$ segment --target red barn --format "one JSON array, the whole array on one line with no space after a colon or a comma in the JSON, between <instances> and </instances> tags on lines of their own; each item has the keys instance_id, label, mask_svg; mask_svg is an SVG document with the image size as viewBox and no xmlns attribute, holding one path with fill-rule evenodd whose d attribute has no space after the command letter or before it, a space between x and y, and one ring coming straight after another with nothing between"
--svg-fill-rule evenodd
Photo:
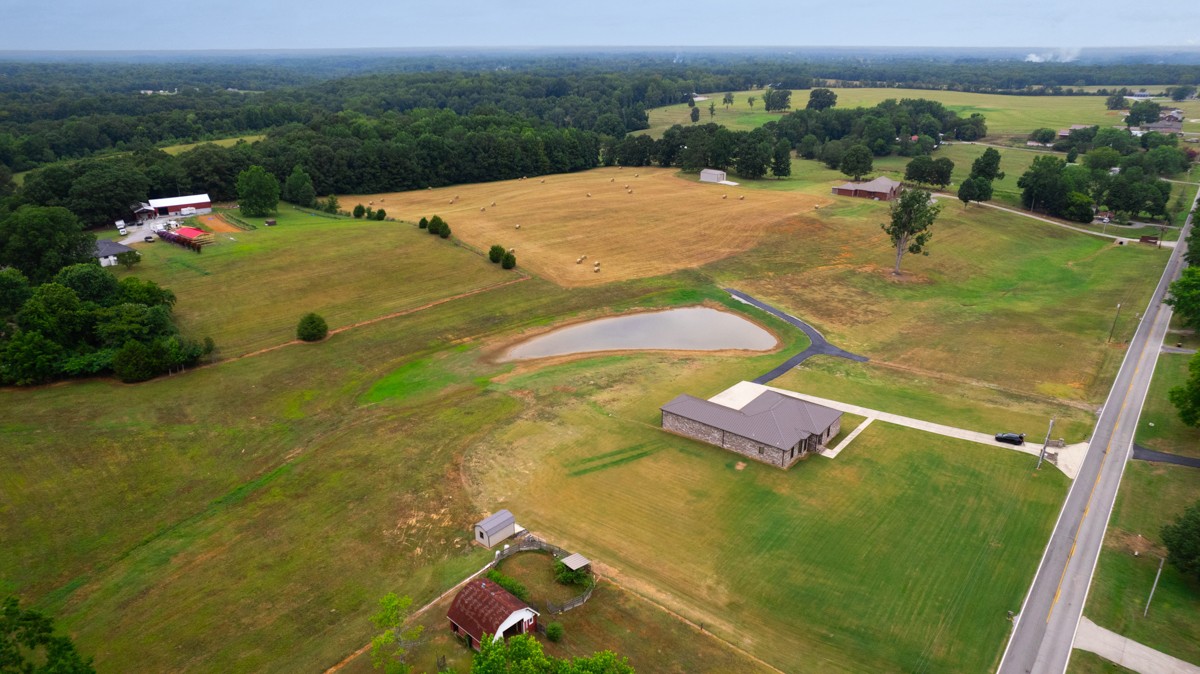
<instances>
[{"instance_id":1,"label":"red barn","mask_svg":"<svg viewBox=\"0 0 1200 674\"><path fill-rule=\"evenodd\" d=\"M193 195L149 200L149 206L160 216L201 214L211 212L212 204L208 194Z\"/></svg>"},{"instance_id":2,"label":"red barn","mask_svg":"<svg viewBox=\"0 0 1200 674\"><path fill-rule=\"evenodd\" d=\"M493 641L535 631L539 613L488 578L477 578L468 582L455 596L447 615L454 633L463 637L472 648L479 649L484 635L491 635Z\"/></svg>"}]
</instances>

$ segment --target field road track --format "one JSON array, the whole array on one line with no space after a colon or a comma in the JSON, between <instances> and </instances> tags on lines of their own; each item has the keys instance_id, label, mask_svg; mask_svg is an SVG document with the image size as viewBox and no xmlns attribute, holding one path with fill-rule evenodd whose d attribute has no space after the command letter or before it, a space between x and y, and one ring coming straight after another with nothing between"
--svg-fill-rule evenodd
<instances>
[{"instance_id":1,"label":"field road track","mask_svg":"<svg viewBox=\"0 0 1200 674\"><path fill-rule=\"evenodd\" d=\"M1163 302L1169 283L1181 273L1186 238L1193 221L1189 214L1179 242L1171 256L1131 342L1091 438L1089 451L1067 496L1026 599L1018 616L997 672L1001 674L1061 674L1065 672L1126 462L1129 458L1139 418L1172 312ZM1199 192L1192 205L1200 201Z\"/></svg>"},{"instance_id":2,"label":"field road track","mask_svg":"<svg viewBox=\"0 0 1200 674\"><path fill-rule=\"evenodd\" d=\"M865 362L869 360L867 357L851 353L832 345L816 329L799 319L740 291L730 288L724 289L735 299L765 311L798 328L809 337L811 344L807 349L789 359L779 366L752 381L758 384L765 384L777 378L814 355L827 355L844 358L858 362Z\"/></svg>"}]
</instances>

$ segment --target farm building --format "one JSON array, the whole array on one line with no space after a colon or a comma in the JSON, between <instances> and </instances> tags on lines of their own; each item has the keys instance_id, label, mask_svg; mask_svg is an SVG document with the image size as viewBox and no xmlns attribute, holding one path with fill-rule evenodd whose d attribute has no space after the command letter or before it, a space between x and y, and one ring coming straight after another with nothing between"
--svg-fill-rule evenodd
<instances>
[{"instance_id":1,"label":"farm building","mask_svg":"<svg viewBox=\"0 0 1200 674\"><path fill-rule=\"evenodd\" d=\"M96 242L95 249L93 255L99 262L102 267L114 266L118 264L117 259L117 255L134 250L129 247L114 241L105 239L101 239Z\"/></svg>"},{"instance_id":2,"label":"farm building","mask_svg":"<svg viewBox=\"0 0 1200 674\"><path fill-rule=\"evenodd\" d=\"M471 647L478 650L485 635L492 635L493 641L536 631L538 612L488 578L477 578L468 582L458 593L453 600L447 615L454 633L464 638Z\"/></svg>"},{"instance_id":3,"label":"farm building","mask_svg":"<svg viewBox=\"0 0 1200 674\"><path fill-rule=\"evenodd\" d=\"M158 216L203 214L211 212L212 204L208 194L193 195L149 200L148 206L153 209Z\"/></svg>"},{"instance_id":4,"label":"farm building","mask_svg":"<svg viewBox=\"0 0 1200 674\"><path fill-rule=\"evenodd\" d=\"M700 173L700 182L720 183L727 180L727 175L725 171L713 169L703 169Z\"/></svg>"},{"instance_id":5,"label":"farm building","mask_svg":"<svg viewBox=\"0 0 1200 674\"><path fill-rule=\"evenodd\" d=\"M895 198L902 183L886 177L879 177L864 183L847 183L834 187L831 191L836 195L869 198L884 201L889 201Z\"/></svg>"},{"instance_id":6,"label":"farm building","mask_svg":"<svg viewBox=\"0 0 1200 674\"><path fill-rule=\"evenodd\" d=\"M662 425L664 429L726 449L763 463L786 469L810 452L817 452L840 431L842 412L772 391L765 391L739 410L685 394L679 396L662 407Z\"/></svg>"},{"instance_id":7,"label":"farm building","mask_svg":"<svg viewBox=\"0 0 1200 674\"><path fill-rule=\"evenodd\" d=\"M1069 138L1071 132L1075 130L1087 129L1092 127L1089 125L1079 124L1075 124L1066 129L1059 130L1057 134L1057 138L1064 139Z\"/></svg>"},{"instance_id":8,"label":"farm building","mask_svg":"<svg viewBox=\"0 0 1200 674\"><path fill-rule=\"evenodd\" d=\"M515 535L524 529L515 522L515 516L505 508L482 520L475 525L475 541L489 548Z\"/></svg>"},{"instance_id":9,"label":"farm building","mask_svg":"<svg viewBox=\"0 0 1200 674\"><path fill-rule=\"evenodd\" d=\"M1167 134L1175 134L1182 133L1182 121L1175 121L1163 119L1152 123L1142 125L1141 130L1148 132L1152 131Z\"/></svg>"},{"instance_id":10,"label":"farm building","mask_svg":"<svg viewBox=\"0 0 1200 674\"><path fill-rule=\"evenodd\" d=\"M200 229L192 227L180 227L174 231L175 235L192 242L203 244L213 243L213 238L211 234Z\"/></svg>"}]
</instances>

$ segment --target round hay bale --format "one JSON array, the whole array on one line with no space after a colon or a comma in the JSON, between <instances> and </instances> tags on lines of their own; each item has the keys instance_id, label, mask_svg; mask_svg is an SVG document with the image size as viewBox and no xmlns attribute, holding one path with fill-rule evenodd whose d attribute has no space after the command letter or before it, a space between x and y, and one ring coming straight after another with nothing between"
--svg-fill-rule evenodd
<instances>
[{"instance_id":1,"label":"round hay bale","mask_svg":"<svg viewBox=\"0 0 1200 674\"><path fill-rule=\"evenodd\" d=\"M610 178L610 183L611 183L615 181L615 178Z\"/></svg>"},{"instance_id":2,"label":"round hay bale","mask_svg":"<svg viewBox=\"0 0 1200 674\"><path fill-rule=\"evenodd\" d=\"M587 193L586 195L589 199L592 195L590 193Z\"/></svg>"},{"instance_id":3,"label":"round hay bale","mask_svg":"<svg viewBox=\"0 0 1200 674\"><path fill-rule=\"evenodd\" d=\"M541 179L540 182L541 183L545 183L545 179Z\"/></svg>"},{"instance_id":4,"label":"round hay bale","mask_svg":"<svg viewBox=\"0 0 1200 674\"><path fill-rule=\"evenodd\" d=\"M481 212L485 212L486 211L486 207L481 207L480 210Z\"/></svg>"},{"instance_id":5,"label":"round hay bale","mask_svg":"<svg viewBox=\"0 0 1200 674\"><path fill-rule=\"evenodd\" d=\"M724 200L725 199L727 199L727 195L725 195L723 194L721 198Z\"/></svg>"},{"instance_id":6,"label":"round hay bale","mask_svg":"<svg viewBox=\"0 0 1200 674\"><path fill-rule=\"evenodd\" d=\"M578 258L576 262L577 265L582 263L583 259L582 258Z\"/></svg>"},{"instance_id":7,"label":"round hay bale","mask_svg":"<svg viewBox=\"0 0 1200 674\"><path fill-rule=\"evenodd\" d=\"M515 248L511 248L506 252L510 253L514 253L515 255Z\"/></svg>"},{"instance_id":8,"label":"round hay bale","mask_svg":"<svg viewBox=\"0 0 1200 674\"><path fill-rule=\"evenodd\" d=\"M640 175L641 174L635 173L635 178L638 178Z\"/></svg>"},{"instance_id":9,"label":"round hay bale","mask_svg":"<svg viewBox=\"0 0 1200 674\"><path fill-rule=\"evenodd\" d=\"M740 197L739 195L739 200L744 200L746 196L742 195Z\"/></svg>"},{"instance_id":10,"label":"round hay bale","mask_svg":"<svg viewBox=\"0 0 1200 674\"><path fill-rule=\"evenodd\" d=\"M595 267L597 268L594 268L594 273L598 273L600 272L600 268L599 267Z\"/></svg>"},{"instance_id":11,"label":"round hay bale","mask_svg":"<svg viewBox=\"0 0 1200 674\"><path fill-rule=\"evenodd\" d=\"M496 202L494 201L492 201L490 205L493 207L497 206L496 205Z\"/></svg>"},{"instance_id":12,"label":"round hay bale","mask_svg":"<svg viewBox=\"0 0 1200 674\"><path fill-rule=\"evenodd\" d=\"M519 230L521 227L521 225L520 224L516 224L515 227L515 229Z\"/></svg>"}]
</instances>

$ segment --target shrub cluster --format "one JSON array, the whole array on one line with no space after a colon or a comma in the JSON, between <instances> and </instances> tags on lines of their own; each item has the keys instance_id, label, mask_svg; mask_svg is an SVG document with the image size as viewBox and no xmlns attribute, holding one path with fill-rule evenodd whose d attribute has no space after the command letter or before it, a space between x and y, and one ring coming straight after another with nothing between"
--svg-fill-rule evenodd
<instances>
[{"instance_id":1,"label":"shrub cluster","mask_svg":"<svg viewBox=\"0 0 1200 674\"><path fill-rule=\"evenodd\" d=\"M421 221L426 223L423 227L419 221L418 227L425 229L431 234L437 235L444 239L451 235L451 230L448 224L438 215L434 215L427 222L423 217Z\"/></svg>"},{"instance_id":2,"label":"shrub cluster","mask_svg":"<svg viewBox=\"0 0 1200 674\"><path fill-rule=\"evenodd\" d=\"M527 588L521 583L515 579L502 573L498 570L494 568L485 573L485 577L491 580L521 600L527 602L529 601L529 593Z\"/></svg>"},{"instance_id":3,"label":"shrub cluster","mask_svg":"<svg viewBox=\"0 0 1200 674\"><path fill-rule=\"evenodd\" d=\"M328 335L328 327L326 322L322 317L315 313L309 313L302 317L298 324L297 331L297 338L303 341L310 342L322 341Z\"/></svg>"}]
</instances>

